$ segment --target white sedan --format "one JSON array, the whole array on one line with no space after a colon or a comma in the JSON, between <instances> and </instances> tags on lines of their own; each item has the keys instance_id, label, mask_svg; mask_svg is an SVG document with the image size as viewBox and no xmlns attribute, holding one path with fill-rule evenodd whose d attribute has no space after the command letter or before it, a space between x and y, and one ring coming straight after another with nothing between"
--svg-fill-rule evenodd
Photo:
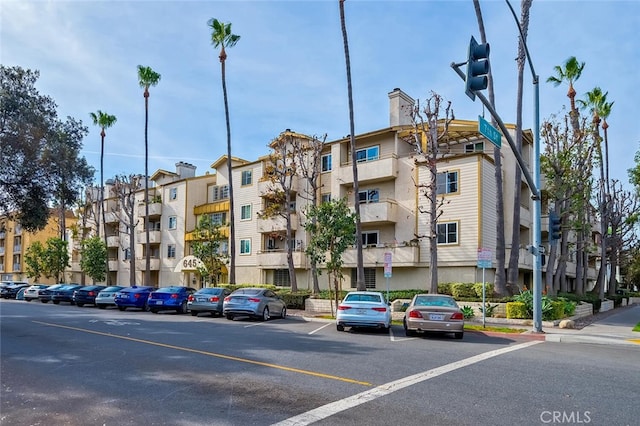
<instances>
[{"instance_id":1,"label":"white sedan","mask_svg":"<svg viewBox=\"0 0 640 426\"><path fill-rule=\"evenodd\" d=\"M391 324L391 309L385 298L381 292L365 291L353 291L348 293L338 307L336 318L336 326L338 331L344 331L344 327L362 327L382 329L388 331Z\"/></svg>"}]
</instances>

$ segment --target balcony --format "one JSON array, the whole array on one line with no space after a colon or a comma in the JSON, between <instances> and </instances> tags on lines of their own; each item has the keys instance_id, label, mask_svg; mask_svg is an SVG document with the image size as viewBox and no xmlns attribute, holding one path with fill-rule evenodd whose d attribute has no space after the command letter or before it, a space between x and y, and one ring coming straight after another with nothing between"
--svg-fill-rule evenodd
<instances>
[{"instance_id":1,"label":"balcony","mask_svg":"<svg viewBox=\"0 0 640 426\"><path fill-rule=\"evenodd\" d=\"M256 256L256 260L258 268L271 269L286 269L288 266L286 250L277 250L275 251L259 251ZM301 268L301 269L308 268L307 255L302 251L295 251L292 253L294 266L296 269Z\"/></svg>"},{"instance_id":2,"label":"balcony","mask_svg":"<svg viewBox=\"0 0 640 426\"><path fill-rule=\"evenodd\" d=\"M382 201L375 203L360 203L360 211L361 223L373 225L388 223L397 223L397 204L393 201Z\"/></svg>"},{"instance_id":3,"label":"balcony","mask_svg":"<svg viewBox=\"0 0 640 426\"><path fill-rule=\"evenodd\" d=\"M107 247L119 247L120 245L120 237L117 235L113 236L108 236L107 239Z\"/></svg>"},{"instance_id":4,"label":"balcony","mask_svg":"<svg viewBox=\"0 0 640 426\"><path fill-rule=\"evenodd\" d=\"M108 262L108 266L110 271L117 271L119 267L119 263L117 259L110 258Z\"/></svg>"},{"instance_id":5,"label":"balcony","mask_svg":"<svg viewBox=\"0 0 640 426\"><path fill-rule=\"evenodd\" d=\"M398 161L395 155L375 160L358 163L358 179L359 183L372 183L396 179L398 172ZM352 185L354 180L351 161L340 165L338 172L338 180L344 185Z\"/></svg>"},{"instance_id":6,"label":"balcony","mask_svg":"<svg viewBox=\"0 0 640 426\"><path fill-rule=\"evenodd\" d=\"M261 196L269 193L273 192L274 189L281 190L282 188L280 184L271 180L267 177L259 180L258 183L258 191ZM291 185L291 193L298 193L299 180L296 176L294 176Z\"/></svg>"},{"instance_id":7,"label":"balcony","mask_svg":"<svg viewBox=\"0 0 640 426\"><path fill-rule=\"evenodd\" d=\"M81 266L79 261L73 261L71 262L70 263L70 270L73 271L81 271Z\"/></svg>"},{"instance_id":8,"label":"balcony","mask_svg":"<svg viewBox=\"0 0 640 426\"><path fill-rule=\"evenodd\" d=\"M105 222L108 223L118 223L120 222L119 213L117 212L106 212L105 215Z\"/></svg>"},{"instance_id":9,"label":"balcony","mask_svg":"<svg viewBox=\"0 0 640 426\"><path fill-rule=\"evenodd\" d=\"M162 203L157 202L153 203L151 201L148 205L149 209L149 217L157 217L162 215ZM145 206L143 202L139 204L138 209L138 217L146 217Z\"/></svg>"},{"instance_id":10,"label":"balcony","mask_svg":"<svg viewBox=\"0 0 640 426\"><path fill-rule=\"evenodd\" d=\"M378 244L380 245L363 247L363 258L365 267L382 267L384 264L384 254L389 251L392 255L392 266L415 266L419 261L419 247L415 246L393 246L387 247L383 244ZM357 250L354 248L346 250L343 257L345 267L354 267L356 264L357 254Z\"/></svg>"},{"instance_id":11,"label":"balcony","mask_svg":"<svg viewBox=\"0 0 640 426\"><path fill-rule=\"evenodd\" d=\"M157 230L150 230L149 233L149 243L152 244L159 244L161 241L161 231ZM145 231L141 231L137 233L137 243L142 244L146 244L146 233Z\"/></svg>"},{"instance_id":12,"label":"balcony","mask_svg":"<svg viewBox=\"0 0 640 426\"><path fill-rule=\"evenodd\" d=\"M261 233L280 232L286 231L286 219L280 216L275 216L267 218L258 218L256 222L257 224L257 232ZM291 227L292 231L296 231L298 228L298 219L297 214L293 213L291 216Z\"/></svg>"},{"instance_id":13,"label":"balcony","mask_svg":"<svg viewBox=\"0 0 640 426\"><path fill-rule=\"evenodd\" d=\"M156 271L160 269L160 259L156 257L151 257L150 260L150 270L152 271ZM141 271L145 271L146 269L146 258L142 257L143 258L136 258L136 269Z\"/></svg>"}]
</instances>

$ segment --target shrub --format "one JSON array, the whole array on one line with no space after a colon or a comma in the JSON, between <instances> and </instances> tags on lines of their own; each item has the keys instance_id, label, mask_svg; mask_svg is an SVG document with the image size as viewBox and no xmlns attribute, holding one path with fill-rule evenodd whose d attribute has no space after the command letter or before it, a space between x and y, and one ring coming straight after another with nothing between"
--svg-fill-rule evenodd
<instances>
[{"instance_id":1,"label":"shrub","mask_svg":"<svg viewBox=\"0 0 640 426\"><path fill-rule=\"evenodd\" d=\"M283 299L287 307L291 309L305 309L305 300L310 297L310 292L306 290L300 291L293 293L288 290L283 290L277 292L279 296Z\"/></svg>"},{"instance_id":2,"label":"shrub","mask_svg":"<svg viewBox=\"0 0 640 426\"><path fill-rule=\"evenodd\" d=\"M451 283L440 283L442 284L438 284L438 293L442 294L451 295L452 295L451 288Z\"/></svg>"},{"instance_id":3,"label":"shrub","mask_svg":"<svg viewBox=\"0 0 640 426\"><path fill-rule=\"evenodd\" d=\"M468 298L476 298L477 296L472 284L468 283L452 283L451 286L451 294L455 299Z\"/></svg>"},{"instance_id":4,"label":"shrub","mask_svg":"<svg viewBox=\"0 0 640 426\"><path fill-rule=\"evenodd\" d=\"M614 295L610 296L607 296L608 299L614 301L614 307L618 307L621 306L622 302L622 299L626 298L626 296L620 295Z\"/></svg>"},{"instance_id":5,"label":"shrub","mask_svg":"<svg viewBox=\"0 0 640 426\"><path fill-rule=\"evenodd\" d=\"M486 307L481 307L479 308L481 312L485 313L485 316L488 317L492 317L494 316L494 312L495 308L499 305L491 305L491 304L487 302L485 306Z\"/></svg>"},{"instance_id":6,"label":"shrub","mask_svg":"<svg viewBox=\"0 0 640 426\"><path fill-rule=\"evenodd\" d=\"M494 285L491 283L485 283L485 297L489 298L493 296L494 290ZM476 296L480 298L482 297L482 290L483 288L482 283L477 283L473 284L473 289L475 293Z\"/></svg>"},{"instance_id":7,"label":"shrub","mask_svg":"<svg viewBox=\"0 0 640 426\"><path fill-rule=\"evenodd\" d=\"M519 319L523 319L532 318L527 314L526 304L523 302L508 302L506 305L506 314L507 318Z\"/></svg>"},{"instance_id":8,"label":"shrub","mask_svg":"<svg viewBox=\"0 0 640 426\"><path fill-rule=\"evenodd\" d=\"M563 318L565 317L565 302L561 300L550 300L550 309L545 314L543 311L543 320L551 321Z\"/></svg>"}]
</instances>

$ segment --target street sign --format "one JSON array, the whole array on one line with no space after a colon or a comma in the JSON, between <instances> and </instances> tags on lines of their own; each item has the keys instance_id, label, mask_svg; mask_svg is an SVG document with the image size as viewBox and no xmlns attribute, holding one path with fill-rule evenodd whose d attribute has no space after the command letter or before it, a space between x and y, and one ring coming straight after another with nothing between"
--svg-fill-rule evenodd
<instances>
[{"instance_id":1,"label":"street sign","mask_svg":"<svg viewBox=\"0 0 640 426\"><path fill-rule=\"evenodd\" d=\"M477 267L480 268L491 268L492 266L492 251L491 249L483 248L479 248L478 250Z\"/></svg>"},{"instance_id":2,"label":"street sign","mask_svg":"<svg viewBox=\"0 0 640 426\"><path fill-rule=\"evenodd\" d=\"M500 132L487 121L483 117L479 116L478 125L480 133L484 136L497 147L501 149L501 144L502 136Z\"/></svg>"},{"instance_id":3,"label":"street sign","mask_svg":"<svg viewBox=\"0 0 640 426\"><path fill-rule=\"evenodd\" d=\"M392 275L392 253L390 252L385 252L384 255L384 277L389 279Z\"/></svg>"}]
</instances>

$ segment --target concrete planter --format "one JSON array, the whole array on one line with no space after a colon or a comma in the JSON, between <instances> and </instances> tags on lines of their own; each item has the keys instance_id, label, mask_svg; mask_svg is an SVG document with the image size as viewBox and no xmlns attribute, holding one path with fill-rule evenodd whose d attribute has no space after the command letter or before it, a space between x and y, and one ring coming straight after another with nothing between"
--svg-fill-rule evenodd
<instances>
[{"instance_id":1,"label":"concrete planter","mask_svg":"<svg viewBox=\"0 0 640 426\"><path fill-rule=\"evenodd\" d=\"M629 297L628 299L628 303L629 305L634 304L640 304L640 297Z\"/></svg>"},{"instance_id":2,"label":"concrete planter","mask_svg":"<svg viewBox=\"0 0 640 426\"><path fill-rule=\"evenodd\" d=\"M605 312L613 309L614 307L614 301L612 300L603 300L600 308L600 312Z\"/></svg>"}]
</instances>

